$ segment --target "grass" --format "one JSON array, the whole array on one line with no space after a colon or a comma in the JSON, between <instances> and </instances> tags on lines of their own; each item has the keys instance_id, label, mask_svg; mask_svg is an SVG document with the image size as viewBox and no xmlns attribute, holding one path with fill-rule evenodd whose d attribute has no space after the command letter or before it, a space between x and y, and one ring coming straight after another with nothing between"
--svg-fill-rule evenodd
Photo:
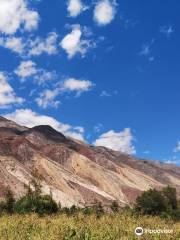
<instances>
[{"instance_id":1,"label":"grass","mask_svg":"<svg viewBox=\"0 0 180 240\"><path fill-rule=\"evenodd\" d=\"M62 214L51 216L40 217L34 214L28 215L14 215L10 216L8 215L4 215L0 217L0 240L72 240L133 240L137 239L148 240L176 240L180 240L180 223L169 220L162 219L158 217L154 217L144 216L142 217L132 216L132 214L128 212L122 212L124 213L112 214L104 214L102 217L98 218L94 215L84 215L81 213L77 213L73 216L67 216L66 214ZM162 229L169 229L173 230L173 234L145 234L141 237L137 237L134 233L134 229L139 226L144 228L155 229L159 228Z\"/></svg>"}]
</instances>

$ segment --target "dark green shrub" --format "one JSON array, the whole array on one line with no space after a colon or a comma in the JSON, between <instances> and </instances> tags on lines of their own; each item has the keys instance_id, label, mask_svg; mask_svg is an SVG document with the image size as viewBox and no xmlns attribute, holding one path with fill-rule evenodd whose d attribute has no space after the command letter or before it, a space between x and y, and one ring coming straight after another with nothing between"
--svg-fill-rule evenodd
<instances>
[{"instance_id":1,"label":"dark green shrub","mask_svg":"<svg viewBox=\"0 0 180 240\"><path fill-rule=\"evenodd\" d=\"M18 201L17 202L15 206L15 210L16 212L21 214L28 213L32 212L40 214L40 215L45 214L50 214L57 213L58 211L58 207L57 203L53 200L51 196L47 195L40 196L34 197L36 196L30 196L26 195L28 196L23 197Z\"/></svg>"},{"instance_id":2,"label":"dark green shrub","mask_svg":"<svg viewBox=\"0 0 180 240\"><path fill-rule=\"evenodd\" d=\"M71 214L75 214L77 211L78 210L76 206L74 205L70 207L69 212Z\"/></svg>"},{"instance_id":3,"label":"dark green shrub","mask_svg":"<svg viewBox=\"0 0 180 240\"><path fill-rule=\"evenodd\" d=\"M5 208L8 213L11 214L14 212L15 199L13 194L10 188L8 186L7 189L5 191Z\"/></svg>"},{"instance_id":4,"label":"dark green shrub","mask_svg":"<svg viewBox=\"0 0 180 240\"><path fill-rule=\"evenodd\" d=\"M6 210L6 204L3 200L1 203L0 201L0 214L4 213Z\"/></svg>"},{"instance_id":5,"label":"dark green shrub","mask_svg":"<svg viewBox=\"0 0 180 240\"><path fill-rule=\"evenodd\" d=\"M14 210L15 210L15 212L22 214L31 212L35 212L35 205L33 200L34 199L27 196L25 196L23 197L16 202Z\"/></svg>"},{"instance_id":6,"label":"dark green shrub","mask_svg":"<svg viewBox=\"0 0 180 240\"><path fill-rule=\"evenodd\" d=\"M163 188L162 192L164 196L166 199L168 207L173 210L176 210L178 205L177 200L176 193L176 189L172 187L168 186L164 188Z\"/></svg>"},{"instance_id":7,"label":"dark green shrub","mask_svg":"<svg viewBox=\"0 0 180 240\"><path fill-rule=\"evenodd\" d=\"M97 218L99 218L103 215L104 211L103 207L101 203L98 203L95 207L95 211Z\"/></svg>"},{"instance_id":8,"label":"dark green shrub","mask_svg":"<svg viewBox=\"0 0 180 240\"><path fill-rule=\"evenodd\" d=\"M37 203L36 212L40 214L50 214L57 213L58 211L58 207L57 203L53 200L51 196L47 195L42 196L38 197L36 201L37 201Z\"/></svg>"},{"instance_id":9,"label":"dark green shrub","mask_svg":"<svg viewBox=\"0 0 180 240\"><path fill-rule=\"evenodd\" d=\"M111 205L111 210L114 212L118 212L119 210L119 206L117 202L115 201L113 201Z\"/></svg>"},{"instance_id":10,"label":"dark green shrub","mask_svg":"<svg viewBox=\"0 0 180 240\"><path fill-rule=\"evenodd\" d=\"M68 215L74 215L78 210L78 208L74 205L73 205L69 208L66 207L62 209L62 212L66 213Z\"/></svg>"},{"instance_id":11,"label":"dark green shrub","mask_svg":"<svg viewBox=\"0 0 180 240\"><path fill-rule=\"evenodd\" d=\"M166 212L167 208L167 202L165 198L161 192L154 189L151 189L147 191L142 193L143 194L136 199L136 205L135 207L136 211L137 211L143 214L158 215L163 212Z\"/></svg>"},{"instance_id":12,"label":"dark green shrub","mask_svg":"<svg viewBox=\"0 0 180 240\"><path fill-rule=\"evenodd\" d=\"M175 210L172 210L171 215L172 218L177 221L180 221L180 208L179 208Z\"/></svg>"},{"instance_id":13,"label":"dark green shrub","mask_svg":"<svg viewBox=\"0 0 180 240\"><path fill-rule=\"evenodd\" d=\"M83 210L83 214L87 215L91 215L93 212L93 208L89 207L85 207Z\"/></svg>"}]
</instances>

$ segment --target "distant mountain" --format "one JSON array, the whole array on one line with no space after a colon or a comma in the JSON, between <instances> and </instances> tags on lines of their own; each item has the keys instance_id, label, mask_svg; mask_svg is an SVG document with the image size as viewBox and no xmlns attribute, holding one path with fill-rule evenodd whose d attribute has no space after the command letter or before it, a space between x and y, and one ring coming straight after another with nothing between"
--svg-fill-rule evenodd
<instances>
[{"instance_id":1,"label":"distant mountain","mask_svg":"<svg viewBox=\"0 0 180 240\"><path fill-rule=\"evenodd\" d=\"M0 117L0 198L3 198L3 191L6 186L10 186L16 197L18 198L24 194L26 190L24 185L29 183L32 177L32 171L36 169L42 177L42 186L43 193L49 194L51 190L54 199L63 206L67 206L76 205L80 207L93 204L100 201L104 204L109 204L114 200L118 201L121 206L132 204L141 192L150 188L155 188L159 189L166 185L175 186L180 197L180 167L147 160L141 160L125 154L102 147L91 146L82 142L66 137L49 126L39 126L32 128L23 127L15 123L4 118Z\"/></svg>"}]
</instances>

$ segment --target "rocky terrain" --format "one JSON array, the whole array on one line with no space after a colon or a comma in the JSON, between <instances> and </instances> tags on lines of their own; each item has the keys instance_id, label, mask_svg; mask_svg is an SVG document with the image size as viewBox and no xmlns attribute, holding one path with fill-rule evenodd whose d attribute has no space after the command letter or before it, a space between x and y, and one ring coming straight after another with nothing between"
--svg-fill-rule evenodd
<instances>
[{"instance_id":1,"label":"rocky terrain","mask_svg":"<svg viewBox=\"0 0 180 240\"><path fill-rule=\"evenodd\" d=\"M178 194L180 194L180 167L147 160L137 159L131 156L102 147L97 147L91 146L79 141L72 139L66 137L49 126L39 126L32 128L26 128L4 118L0 116L0 198L3 198L3 191L6 186L10 186L12 190L17 198L24 194L26 190L25 185L29 184L32 178L32 173L35 169L42 177L42 187L43 193L49 194L51 190L54 199L62 205L68 207L74 205L82 207L86 205L90 205L100 201L104 204L108 204L115 200L122 206L132 204L136 198L141 192L150 188L161 188L166 185L170 185L176 187Z\"/></svg>"}]
</instances>

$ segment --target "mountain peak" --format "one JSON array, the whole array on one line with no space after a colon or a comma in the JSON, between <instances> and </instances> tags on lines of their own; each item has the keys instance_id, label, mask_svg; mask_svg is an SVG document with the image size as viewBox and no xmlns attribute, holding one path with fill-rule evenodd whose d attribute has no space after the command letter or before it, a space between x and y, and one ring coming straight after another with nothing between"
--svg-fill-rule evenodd
<instances>
[{"instance_id":1,"label":"mountain peak","mask_svg":"<svg viewBox=\"0 0 180 240\"><path fill-rule=\"evenodd\" d=\"M61 133L56 130L50 126L48 125L38 125L40 126L36 126L32 128L28 131L33 132L34 132L34 131L44 135L44 136L50 140L63 142L67 140L65 136Z\"/></svg>"}]
</instances>

